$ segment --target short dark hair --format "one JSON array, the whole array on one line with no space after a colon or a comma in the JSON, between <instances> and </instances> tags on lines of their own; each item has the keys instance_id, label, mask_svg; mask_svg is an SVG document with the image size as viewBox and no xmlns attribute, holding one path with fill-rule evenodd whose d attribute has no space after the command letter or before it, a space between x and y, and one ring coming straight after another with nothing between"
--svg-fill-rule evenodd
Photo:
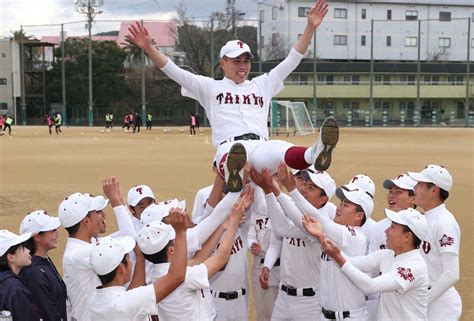
<instances>
[{"instance_id":1,"label":"short dark hair","mask_svg":"<svg viewBox=\"0 0 474 321\"><path fill-rule=\"evenodd\" d=\"M119 266L117 266L114 270L105 275L98 275L99 278L103 286L108 284L113 281L113 280L115 277ZM122 263L126 266L128 265L127 259L127 255L129 254L125 254L121 262Z\"/></svg>"},{"instance_id":2,"label":"short dark hair","mask_svg":"<svg viewBox=\"0 0 474 321\"><path fill-rule=\"evenodd\" d=\"M80 227L80 223L82 222L82 218L81 221L80 221L74 225L69 227L65 228L67 231L69 235L69 237L74 237L78 231ZM91 212L88 212L85 217L89 217L91 216Z\"/></svg>"},{"instance_id":3,"label":"short dark hair","mask_svg":"<svg viewBox=\"0 0 474 321\"><path fill-rule=\"evenodd\" d=\"M167 263L168 261L167 252L169 247L174 244L173 243L171 239L166 246L160 251L156 253L152 254L145 254L143 253L146 260L155 264Z\"/></svg>"},{"instance_id":4,"label":"short dark hair","mask_svg":"<svg viewBox=\"0 0 474 321\"><path fill-rule=\"evenodd\" d=\"M363 212L364 214L364 215L361 222L361 226L365 224L366 220L367 220L365 211L363 209L360 205L354 203L354 204L356 207L356 212Z\"/></svg>"},{"instance_id":5,"label":"short dark hair","mask_svg":"<svg viewBox=\"0 0 474 321\"><path fill-rule=\"evenodd\" d=\"M411 229L406 225L402 225L402 231L405 233L409 232L411 233L413 237L412 241L413 243L411 244L415 247L413 248L419 248L420 244L421 246L421 241Z\"/></svg>"},{"instance_id":6,"label":"short dark hair","mask_svg":"<svg viewBox=\"0 0 474 321\"><path fill-rule=\"evenodd\" d=\"M438 186L438 187L439 189L439 197L443 203L449 196L449 192L445 190ZM429 188L433 188L431 187L437 186L433 183L429 182L427 182L427 187Z\"/></svg>"},{"instance_id":7,"label":"short dark hair","mask_svg":"<svg viewBox=\"0 0 474 321\"><path fill-rule=\"evenodd\" d=\"M0 272L5 272L9 271L11 272L12 270L9 264L8 263L8 255L11 254L15 254L18 249L24 247L24 243L21 243L10 247L0 258Z\"/></svg>"}]
</instances>

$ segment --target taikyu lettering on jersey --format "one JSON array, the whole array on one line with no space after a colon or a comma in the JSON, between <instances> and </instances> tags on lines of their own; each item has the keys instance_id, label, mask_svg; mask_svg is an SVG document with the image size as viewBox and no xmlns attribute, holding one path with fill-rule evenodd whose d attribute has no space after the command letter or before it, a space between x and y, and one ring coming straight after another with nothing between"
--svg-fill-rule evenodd
<instances>
[{"instance_id":1,"label":"taikyu lettering on jersey","mask_svg":"<svg viewBox=\"0 0 474 321\"><path fill-rule=\"evenodd\" d=\"M287 237L288 243L290 245L296 246L299 247L304 247L306 246L304 240L303 240L299 238Z\"/></svg>"},{"instance_id":2,"label":"taikyu lettering on jersey","mask_svg":"<svg viewBox=\"0 0 474 321\"><path fill-rule=\"evenodd\" d=\"M348 230L351 234L352 236L356 236L356 232L354 228L352 226L346 225L346 226Z\"/></svg>"},{"instance_id":3,"label":"taikyu lettering on jersey","mask_svg":"<svg viewBox=\"0 0 474 321\"><path fill-rule=\"evenodd\" d=\"M410 281L408 282L413 282L415 278L414 277L412 273L410 268L398 267L397 270L399 275L405 280Z\"/></svg>"},{"instance_id":4,"label":"taikyu lettering on jersey","mask_svg":"<svg viewBox=\"0 0 474 321\"><path fill-rule=\"evenodd\" d=\"M256 223L261 231L263 229L265 228L267 223L269 219L270 218L266 218L264 219L258 219L257 218Z\"/></svg>"},{"instance_id":5,"label":"taikyu lettering on jersey","mask_svg":"<svg viewBox=\"0 0 474 321\"><path fill-rule=\"evenodd\" d=\"M431 246L429 242L425 241L423 241L422 248L425 254L428 254L430 252L431 248Z\"/></svg>"},{"instance_id":6,"label":"taikyu lettering on jersey","mask_svg":"<svg viewBox=\"0 0 474 321\"><path fill-rule=\"evenodd\" d=\"M446 235L445 233L439 241L441 247L443 247L450 246L454 244L454 238Z\"/></svg>"},{"instance_id":7,"label":"taikyu lettering on jersey","mask_svg":"<svg viewBox=\"0 0 474 321\"><path fill-rule=\"evenodd\" d=\"M216 96L216 100L221 104L235 104L254 105L259 106L262 108L264 104L262 96L258 96L253 93L246 95L235 94L228 92L224 93L220 93Z\"/></svg>"}]
</instances>

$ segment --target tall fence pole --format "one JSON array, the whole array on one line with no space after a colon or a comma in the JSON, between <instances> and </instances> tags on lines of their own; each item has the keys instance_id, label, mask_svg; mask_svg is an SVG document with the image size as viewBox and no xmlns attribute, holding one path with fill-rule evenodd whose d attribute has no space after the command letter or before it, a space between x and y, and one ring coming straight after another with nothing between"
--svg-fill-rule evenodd
<instances>
[{"instance_id":1,"label":"tall fence pole","mask_svg":"<svg viewBox=\"0 0 474 321\"><path fill-rule=\"evenodd\" d=\"M467 45L467 53L466 74L466 93L464 110L465 126L466 127L470 126L469 125L469 118L470 96L470 53L471 31L471 19L469 16L468 20Z\"/></svg>"},{"instance_id":2,"label":"tall fence pole","mask_svg":"<svg viewBox=\"0 0 474 321\"><path fill-rule=\"evenodd\" d=\"M88 124L89 126L93 126L93 92L92 76L93 78L92 69L92 34L91 36L92 23L93 19L91 13L91 7L90 2L89 0L88 5L89 8L87 16L88 20L87 19L88 25L88 75L89 95L88 118Z\"/></svg>"},{"instance_id":3,"label":"tall fence pole","mask_svg":"<svg viewBox=\"0 0 474 321\"><path fill-rule=\"evenodd\" d=\"M142 111L142 120L146 120L147 115L146 110L146 100L145 73L145 56L144 49L141 49L141 54L140 58L141 64L141 91ZM142 29L144 25L143 20L142 19L141 23Z\"/></svg>"},{"instance_id":4,"label":"tall fence pole","mask_svg":"<svg viewBox=\"0 0 474 321\"><path fill-rule=\"evenodd\" d=\"M314 115L313 120L314 125L317 126L316 121L317 123L317 82L316 84L317 78L317 70L316 51L316 29L313 35L313 102L313 111Z\"/></svg>"},{"instance_id":5,"label":"tall fence pole","mask_svg":"<svg viewBox=\"0 0 474 321\"><path fill-rule=\"evenodd\" d=\"M22 125L26 125L26 102L25 75L25 69L24 48L24 36L23 27L21 24L21 28L20 30L21 34L20 45L20 67L21 89L21 113Z\"/></svg>"},{"instance_id":6,"label":"tall fence pole","mask_svg":"<svg viewBox=\"0 0 474 321\"><path fill-rule=\"evenodd\" d=\"M374 39L374 21L375 20L371 19L371 38L370 59L370 80L369 97L369 101L370 119L369 123L372 128L373 124L373 120L374 102L373 92L374 80L374 59L373 55L374 43L373 45Z\"/></svg>"},{"instance_id":7,"label":"tall fence pole","mask_svg":"<svg viewBox=\"0 0 474 321\"><path fill-rule=\"evenodd\" d=\"M65 63L65 50L64 45L65 47L64 30L64 24L61 24L61 77L62 99L62 113L63 123L67 123L66 99L66 94Z\"/></svg>"},{"instance_id":8,"label":"tall fence pole","mask_svg":"<svg viewBox=\"0 0 474 321\"><path fill-rule=\"evenodd\" d=\"M420 96L421 66L420 60L421 52L421 20L418 21L418 25L417 50L417 87L416 102L416 106L417 116L421 118L421 101ZM421 119L417 121L414 122L419 126L421 122Z\"/></svg>"}]
</instances>

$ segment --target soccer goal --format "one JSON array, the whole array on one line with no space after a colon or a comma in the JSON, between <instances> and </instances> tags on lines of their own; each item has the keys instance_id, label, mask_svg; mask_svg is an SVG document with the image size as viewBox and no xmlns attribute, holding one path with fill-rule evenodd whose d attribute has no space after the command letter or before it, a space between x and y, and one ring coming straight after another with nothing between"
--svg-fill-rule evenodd
<instances>
[{"instance_id":1,"label":"soccer goal","mask_svg":"<svg viewBox=\"0 0 474 321\"><path fill-rule=\"evenodd\" d=\"M297 135L306 135L315 133L315 130L307 109L305 103L301 102L279 101L272 101L272 104L270 114L270 134L275 135L286 134L288 137L290 134Z\"/></svg>"}]
</instances>

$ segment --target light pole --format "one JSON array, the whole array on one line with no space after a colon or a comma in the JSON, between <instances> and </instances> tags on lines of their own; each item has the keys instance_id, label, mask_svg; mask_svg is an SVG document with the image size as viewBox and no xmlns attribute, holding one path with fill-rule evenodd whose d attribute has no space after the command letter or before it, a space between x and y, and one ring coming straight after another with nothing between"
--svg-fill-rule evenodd
<instances>
[{"instance_id":1,"label":"light pole","mask_svg":"<svg viewBox=\"0 0 474 321\"><path fill-rule=\"evenodd\" d=\"M98 8L102 6L104 2L103 0L76 0L75 5L76 11L86 16L88 25L87 24L88 30L89 43L88 54L89 61L88 72L89 88L88 111L88 125L93 126L93 103L92 70L92 34L91 36L92 23L96 15L102 13Z\"/></svg>"}]
</instances>

